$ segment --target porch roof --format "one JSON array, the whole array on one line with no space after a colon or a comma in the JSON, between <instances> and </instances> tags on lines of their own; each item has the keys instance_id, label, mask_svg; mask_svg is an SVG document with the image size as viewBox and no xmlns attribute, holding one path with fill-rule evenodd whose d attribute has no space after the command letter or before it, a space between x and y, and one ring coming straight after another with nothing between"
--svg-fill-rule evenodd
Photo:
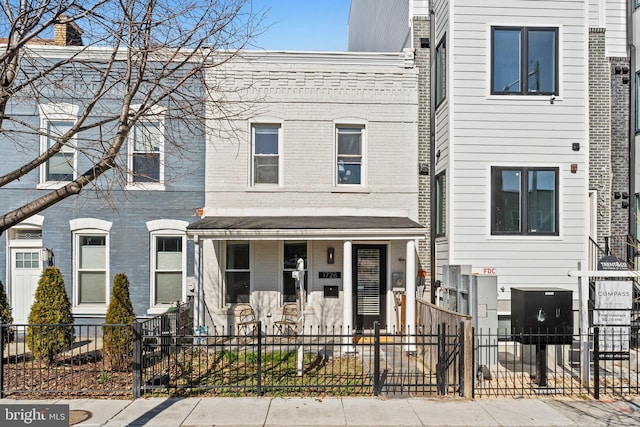
<instances>
[{"instance_id":1,"label":"porch roof","mask_svg":"<svg viewBox=\"0 0 640 427\"><path fill-rule=\"evenodd\" d=\"M188 235L221 239L248 239L257 240L303 238L309 240L344 240L353 239L366 240L385 239L390 240L426 239L426 228L418 223L406 217L348 216L241 216L237 217L225 216L213 216L200 219L187 227Z\"/></svg>"}]
</instances>

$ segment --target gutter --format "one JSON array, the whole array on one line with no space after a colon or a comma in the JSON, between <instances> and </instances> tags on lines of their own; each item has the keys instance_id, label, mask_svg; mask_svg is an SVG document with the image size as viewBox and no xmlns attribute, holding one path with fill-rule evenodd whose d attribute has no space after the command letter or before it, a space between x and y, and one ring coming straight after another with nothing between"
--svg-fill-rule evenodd
<instances>
[{"instance_id":1,"label":"gutter","mask_svg":"<svg viewBox=\"0 0 640 427\"><path fill-rule=\"evenodd\" d=\"M636 79L636 49L634 43L634 39L633 16L635 8L634 4L636 0L628 0L626 21L627 27L627 44L630 60L629 66L630 70L629 95L629 194L634 196L629 197L629 235L633 236L633 248L637 238L636 215L637 209L636 184L635 180L636 154L635 142L636 136L636 126L635 119L637 114Z\"/></svg>"}]
</instances>

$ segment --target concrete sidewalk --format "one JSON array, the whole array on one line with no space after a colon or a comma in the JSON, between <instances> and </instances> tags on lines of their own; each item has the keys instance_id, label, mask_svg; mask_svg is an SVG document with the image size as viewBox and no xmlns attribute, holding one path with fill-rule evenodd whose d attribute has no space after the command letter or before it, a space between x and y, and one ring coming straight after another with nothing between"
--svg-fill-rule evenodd
<instances>
[{"instance_id":1,"label":"concrete sidewalk","mask_svg":"<svg viewBox=\"0 0 640 427\"><path fill-rule=\"evenodd\" d=\"M151 398L131 400L104 400L94 399L72 400L25 401L6 399L0 400L0 404L69 404L72 411L82 410L91 412L90 418L76 425L81 426L236 426L241 427L274 426L318 427L325 426L359 426L363 427L404 426L633 426L640 425L640 400L626 400L606 402L542 399L480 399L476 400L430 399L409 399L385 400L372 398L172 398Z\"/></svg>"}]
</instances>

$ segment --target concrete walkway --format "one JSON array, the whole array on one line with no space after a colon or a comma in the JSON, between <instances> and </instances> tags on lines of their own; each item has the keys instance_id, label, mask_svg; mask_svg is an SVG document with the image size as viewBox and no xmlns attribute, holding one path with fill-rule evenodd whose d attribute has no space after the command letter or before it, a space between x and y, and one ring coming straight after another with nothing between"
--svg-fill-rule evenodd
<instances>
[{"instance_id":1,"label":"concrete walkway","mask_svg":"<svg viewBox=\"0 0 640 427\"><path fill-rule=\"evenodd\" d=\"M405 399L385 400L372 398L172 398L143 398L134 400L106 400L90 399L72 400L24 401L1 398L0 404L69 404L71 411L83 410L92 413L90 418L76 425L81 426L190 426L236 426L241 427L274 426L318 427L349 426L373 427L392 426L537 426L623 426L628 427L640 425L640 399L604 402L542 399L480 399L476 400L430 399Z\"/></svg>"}]
</instances>

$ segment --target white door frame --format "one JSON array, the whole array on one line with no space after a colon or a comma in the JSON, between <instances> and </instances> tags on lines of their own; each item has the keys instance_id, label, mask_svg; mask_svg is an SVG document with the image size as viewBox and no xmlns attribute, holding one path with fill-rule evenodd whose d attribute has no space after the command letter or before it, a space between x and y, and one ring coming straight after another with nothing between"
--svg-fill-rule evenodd
<instances>
[{"instance_id":1,"label":"white door frame","mask_svg":"<svg viewBox=\"0 0 640 427\"><path fill-rule=\"evenodd\" d=\"M41 254L40 257L40 268L43 269L43 260L42 256L43 242L41 234L44 217L40 215L34 215L34 216L19 224L7 230L6 247L6 258L5 262L6 270L6 281L7 297L13 308L15 294L14 293L15 288L14 279L13 252L17 249L22 249L26 251L32 251L39 250ZM38 238L18 238L18 233L31 231L31 230L39 234Z\"/></svg>"}]
</instances>

